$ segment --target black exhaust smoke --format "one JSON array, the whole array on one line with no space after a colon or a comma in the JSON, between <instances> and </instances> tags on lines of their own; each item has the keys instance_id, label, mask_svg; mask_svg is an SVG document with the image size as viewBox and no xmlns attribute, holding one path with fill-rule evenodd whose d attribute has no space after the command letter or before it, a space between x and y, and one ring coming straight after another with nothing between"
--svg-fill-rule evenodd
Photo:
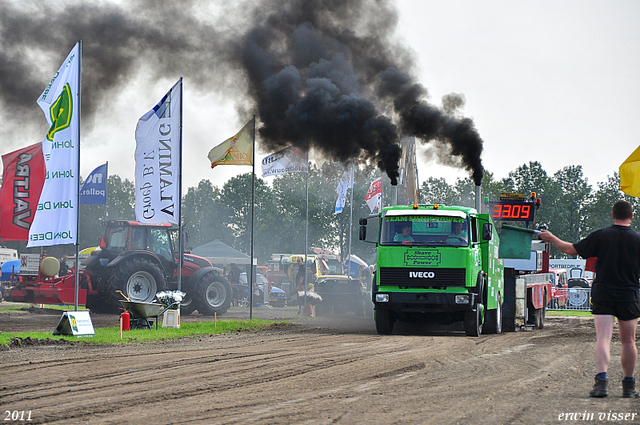
<instances>
[{"instance_id":1,"label":"black exhaust smoke","mask_svg":"<svg viewBox=\"0 0 640 425\"><path fill-rule=\"evenodd\" d=\"M477 185L482 178L482 141L471 120L458 116L462 98L456 95L447 96L443 110L427 102L427 90L414 81L414 61L409 51L392 39L399 19L391 2L382 0L267 0L223 6L218 2L186 1L182 2L141 0L114 4L99 2L16 3L9 0L0 0L0 13L3 17L0 29L0 100L5 118L13 122L41 122L41 112L34 102L52 73L42 65L51 63L57 67L76 41L83 40L83 129L91 132L93 120L108 119L108 102L141 73L151 82L163 78L173 80L183 75L190 90L206 93L214 92L238 99L236 107L241 116L258 115L259 140L265 151L274 151L290 145L318 150L327 159L376 163L396 184L401 150L398 142L404 136L413 136L425 143L444 143L449 149L438 149L441 163L457 163L469 171ZM219 18L207 13L208 8L218 10Z\"/></svg>"}]
</instances>

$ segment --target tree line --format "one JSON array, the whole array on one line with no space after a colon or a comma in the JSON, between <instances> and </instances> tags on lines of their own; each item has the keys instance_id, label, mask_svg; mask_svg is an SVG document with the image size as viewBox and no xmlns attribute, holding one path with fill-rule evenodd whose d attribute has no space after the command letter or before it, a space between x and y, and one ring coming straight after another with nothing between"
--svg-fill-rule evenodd
<instances>
[{"instance_id":1,"label":"tree line","mask_svg":"<svg viewBox=\"0 0 640 425\"><path fill-rule=\"evenodd\" d=\"M370 184L381 172L373 166L356 166L352 205L350 192L342 214L333 214L337 197L336 188L344 170L342 163L326 162L320 165L311 164L309 174L288 174L271 178L271 182L256 176L255 183L254 253L260 264L266 264L273 253L304 253L305 235L307 184L308 177L308 245L332 251L344 257L349 253L349 233L351 229L351 252L369 263L375 262L375 246L358 240L358 219L371 213L364 200ZM567 166L550 176L538 162L529 162L510 172L506 178L495 180L493 174L486 169L482 183L482 212L489 212L486 200L497 201L502 193L523 193L527 198L532 191L541 199L541 206L537 211L534 227L545 226L563 240L575 242L596 229L612 225L611 206L616 200L627 199L634 205L634 215L638 216L638 202L618 190L620 185L618 172L594 187L587 182L580 165ZM250 253L251 225L251 172L232 177L219 188L205 179L183 193L182 206L183 227L189 235L186 248L194 248L216 239L246 254ZM102 220L134 220L135 191L133 182L116 175L109 175L107 183L107 205L80 205L80 249L97 245L104 232ZM444 178L429 177L419 188L419 203L475 206L475 186L470 178L457 179L454 184L448 184ZM46 248L49 255L75 254L75 246L68 245ZM383 205L390 205L392 198L390 180L383 176ZM4 242L6 246L26 252L26 242ZM406 204L409 198L401 185L398 190L398 204ZM353 225L349 226L350 208L353 208ZM551 256L561 256L554 246Z\"/></svg>"}]
</instances>

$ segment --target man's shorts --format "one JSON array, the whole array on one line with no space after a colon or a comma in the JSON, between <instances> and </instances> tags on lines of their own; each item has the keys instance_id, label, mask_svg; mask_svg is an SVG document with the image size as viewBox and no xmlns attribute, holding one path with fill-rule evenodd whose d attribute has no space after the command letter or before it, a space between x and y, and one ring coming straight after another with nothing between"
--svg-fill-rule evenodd
<instances>
[{"instance_id":1,"label":"man's shorts","mask_svg":"<svg viewBox=\"0 0 640 425\"><path fill-rule=\"evenodd\" d=\"M597 302L593 301L591 310L593 315L611 315L617 317L618 320L625 321L636 319L640 317L640 301L634 302L609 302L611 301Z\"/></svg>"}]
</instances>

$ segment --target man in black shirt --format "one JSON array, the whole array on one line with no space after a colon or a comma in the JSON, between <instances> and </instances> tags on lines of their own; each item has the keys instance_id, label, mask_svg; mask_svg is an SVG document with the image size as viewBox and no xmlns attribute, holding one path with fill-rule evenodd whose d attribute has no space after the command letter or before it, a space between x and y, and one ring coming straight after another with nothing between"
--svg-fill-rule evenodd
<instances>
[{"instance_id":1,"label":"man in black shirt","mask_svg":"<svg viewBox=\"0 0 640 425\"><path fill-rule=\"evenodd\" d=\"M590 393L590 397L607 397L607 381L606 375L610 358L610 345L615 321L617 317L619 337L622 346L621 363L624 378L622 382L624 398L640 398L635 389L634 373L637 359L637 351L635 343L637 320L640 315L640 234L629 227L632 217L632 205L625 201L617 201L612 208L613 226L595 231L585 238L574 244L560 240L550 232L544 230L539 234L540 239L553 243L561 251L569 255L579 255L584 258L597 257L595 267L595 277L592 287L592 311L595 323L597 340L595 350L595 359L597 371L594 387Z\"/></svg>"}]
</instances>

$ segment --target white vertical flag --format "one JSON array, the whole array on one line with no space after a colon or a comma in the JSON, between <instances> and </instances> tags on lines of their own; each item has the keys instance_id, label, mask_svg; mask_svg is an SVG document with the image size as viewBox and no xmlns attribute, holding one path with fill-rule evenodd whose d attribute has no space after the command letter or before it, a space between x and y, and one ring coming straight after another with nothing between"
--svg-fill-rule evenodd
<instances>
[{"instance_id":1,"label":"white vertical flag","mask_svg":"<svg viewBox=\"0 0 640 425\"><path fill-rule=\"evenodd\" d=\"M365 197L365 201L369 207L372 214L376 209L380 212L382 207L382 176L372 182Z\"/></svg>"},{"instance_id":2,"label":"white vertical flag","mask_svg":"<svg viewBox=\"0 0 640 425\"><path fill-rule=\"evenodd\" d=\"M140 118L136 128L135 137L136 141L135 160L135 212L137 221L148 224L173 223L178 224L180 205L179 167L181 156L181 120L180 107L182 92L182 79L180 79L155 107Z\"/></svg>"},{"instance_id":3,"label":"white vertical flag","mask_svg":"<svg viewBox=\"0 0 640 425\"><path fill-rule=\"evenodd\" d=\"M338 196L336 203L334 214L339 214L343 211L346 200L347 191L349 188L353 188L353 178L354 168L352 163L350 163L345 170L341 179L336 189Z\"/></svg>"},{"instance_id":4,"label":"white vertical flag","mask_svg":"<svg viewBox=\"0 0 640 425\"><path fill-rule=\"evenodd\" d=\"M28 247L46 246L77 243L77 203L79 148L80 110L79 94L80 60L80 43L77 43L37 101L44 113L50 127L42 143L42 149L45 161L46 175L35 216L29 231Z\"/></svg>"}]
</instances>

